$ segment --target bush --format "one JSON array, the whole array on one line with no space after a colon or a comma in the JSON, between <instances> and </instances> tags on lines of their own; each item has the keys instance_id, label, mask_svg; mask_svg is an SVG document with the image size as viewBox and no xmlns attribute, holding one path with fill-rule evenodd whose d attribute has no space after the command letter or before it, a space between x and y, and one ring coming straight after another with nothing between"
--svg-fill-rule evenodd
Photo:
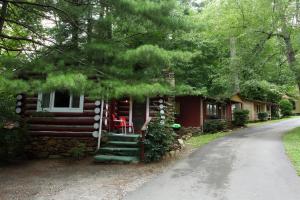
<instances>
[{"instance_id":1,"label":"bush","mask_svg":"<svg viewBox=\"0 0 300 200\"><path fill-rule=\"evenodd\" d=\"M18 116L15 113L16 99L14 96L7 93L3 92L0 91L0 128L4 128L3 127L5 123L17 120Z\"/></svg>"},{"instance_id":2,"label":"bush","mask_svg":"<svg viewBox=\"0 0 300 200\"><path fill-rule=\"evenodd\" d=\"M213 119L215 120L209 120L205 121L203 128L203 132L208 133L216 132L224 130L227 128L227 124L225 120Z\"/></svg>"},{"instance_id":3,"label":"bush","mask_svg":"<svg viewBox=\"0 0 300 200\"><path fill-rule=\"evenodd\" d=\"M261 121L267 121L268 119L269 114L266 112L262 112L258 113L258 119Z\"/></svg>"},{"instance_id":4,"label":"bush","mask_svg":"<svg viewBox=\"0 0 300 200\"><path fill-rule=\"evenodd\" d=\"M72 148L69 152L73 158L77 160L82 159L85 155L86 145L82 143L79 143L77 146Z\"/></svg>"},{"instance_id":5,"label":"bush","mask_svg":"<svg viewBox=\"0 0 300 200\"><path fill-rule=\"evenodd\" d=\"M281 110L281 115L282 113L283 117L287 117L292 115L293 106L291 102L289 100L285 99L284 99L279 102L279 106Z\"/></svg>"},{"instance_id":6,"label":"bush","mask_svg":"<svg viewBox=\"0 0 300 200\"><path fill-rule=\"evenodd\" d=\"M272 119L279 119L280 117L279 111L279 107L275 106L277 107L273 106L271 110L271 113Z\"/></svg>"},{"instance_id":7,"label":"bush","mask_svg":"<svg viewBox=\"0 0 300 200\"><path fill-rule=\"evenodd\" d=\"M145 140L145 162L149 162L158 161L170 150L174 141L174 131L166 125L162 125L158 122L152 122L148 125L147 134Z\"/></svg>"},{"instance_id":8,"label":"bush","mask_svg":"<svg viewBox=\"0 0 300 200\"><path fill-rule=\"evenodd\" d=\"M233 115L234 115L234 119L233 124L236 126L245 126L247 122L249 119L249 111L247 110L239 109L235 109Z\"/></svg>"},{"instance_id":9,"label":"bush","mask_svg":"<svg viewBox=\"0 0 300 200\"><path fill-rule=\"evenodd\" d=\"M24 157L24 149L25 143L27 139L27 136L25 128L16 128L16 122L19 121L19 116L15 114L16 98L11 94L0 89L0 162L5 162L19 158Z\"/></svg>"},{"instance_id":10,"label":"bush","mask_svg":"<svg viewBox=\"0 0 300 200\"><path fill-rule=\"evenodd\" d=\"M24 147L27 140L27 135L25 130L23 129L10 129L0 128L0 162L6 162L13 159L20 158L24 156Z\"/></svg>"}]
</instances>

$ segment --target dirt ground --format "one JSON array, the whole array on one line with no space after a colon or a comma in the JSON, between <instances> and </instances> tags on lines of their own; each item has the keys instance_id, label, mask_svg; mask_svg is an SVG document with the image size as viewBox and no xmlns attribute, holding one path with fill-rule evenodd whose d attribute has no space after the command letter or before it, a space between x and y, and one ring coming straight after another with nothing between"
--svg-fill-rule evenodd
<instances>
[{"instance_id":1,"label":"dirt ground","mask_svg":"<svg viewBox=\"0 0 300 200\"><path fill-rule=\"evenodd\" d=\"M3 167L0 167L0 200L80 200L118 200L123 198L127 192L132 191L162 172L174 163L176 159L173 159L152 164L94 164L92 158L88 158L80 161L62 159L38 160L28 161ZM181 157L187 153L182 153L177 158Z\"/></svg>"}]
</instances>

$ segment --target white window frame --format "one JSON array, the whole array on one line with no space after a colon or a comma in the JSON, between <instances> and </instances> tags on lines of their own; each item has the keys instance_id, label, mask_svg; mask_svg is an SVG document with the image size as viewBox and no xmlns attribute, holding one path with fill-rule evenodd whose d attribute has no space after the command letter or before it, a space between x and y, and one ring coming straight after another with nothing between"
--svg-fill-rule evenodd
<instances>
[{"instance_id":1,"label":"white window frame","mask_svg":"<svg viewBox=\"0 0 300 200\"><path fill-rule=\"evenodd\" d=\"M49 107L47 108L42 108L41 106L43 93L39 93L38 95L37 110L39 112L44 112L42 111L49 112L83 112L84 100L84 95L80 95L80 97L79 108L72 108L71 105L72 107L73 94L70 94L69 107L54 107L55 91L53 92L51 92L50 95Z\"/></svg>"}]
</instances>

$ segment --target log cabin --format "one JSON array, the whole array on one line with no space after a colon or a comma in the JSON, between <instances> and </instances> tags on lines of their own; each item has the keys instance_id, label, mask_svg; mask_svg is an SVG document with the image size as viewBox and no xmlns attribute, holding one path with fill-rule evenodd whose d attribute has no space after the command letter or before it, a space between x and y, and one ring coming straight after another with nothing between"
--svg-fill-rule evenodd
<instances>
[{"instance_id":1,"label":"log cabin","mask_svg":"<svg viewBox=\"0 0 300 200\"><path fill-rule=\"evenodd\" d=\"M169 97L161 96L147 97L143 100L136 100L131 97L125 97L108 101L92 100L83 95L74 95L67 90L58 90L48 93L41 93L31 96L24 94L17 95L17 105L16 112L22 115L30 135L30 141L26 149L30 157L45 157L70 156L70 152L80 144L84 144L86 153L94 153L97 149L96 161L119 161L130 162L140 160L143 156L141 141L143 132L142 127L151 119L156 119L163 125L167 117L168 107L173 104L167 104ZM101 141L100 138L106 138L105 146L100 146Z\"/></svg>"}]
</instances>

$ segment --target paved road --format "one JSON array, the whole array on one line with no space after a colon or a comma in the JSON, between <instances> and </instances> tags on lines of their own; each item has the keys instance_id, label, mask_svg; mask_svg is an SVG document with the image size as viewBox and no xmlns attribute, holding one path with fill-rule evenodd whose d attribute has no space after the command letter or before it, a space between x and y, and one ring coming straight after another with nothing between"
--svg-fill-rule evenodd
<instances>
[{"instance_id":1,"label":"paved road","mask_svg":"<svg viewBox=\"0 0 300 200\"><path fill-rule=\"evenodd\" d=\"M300 126L300 119L292 119L287 121L251 128L241 130L232 135L209 144L195 151L187 158L178 162L171 168L151 181L145 184L137 190L128 194L125 199L130 200L203 200L300 200L300 180L285 154L283 145L281 139L283 133L295 127Z\"/></svg>"}]
</instances>

